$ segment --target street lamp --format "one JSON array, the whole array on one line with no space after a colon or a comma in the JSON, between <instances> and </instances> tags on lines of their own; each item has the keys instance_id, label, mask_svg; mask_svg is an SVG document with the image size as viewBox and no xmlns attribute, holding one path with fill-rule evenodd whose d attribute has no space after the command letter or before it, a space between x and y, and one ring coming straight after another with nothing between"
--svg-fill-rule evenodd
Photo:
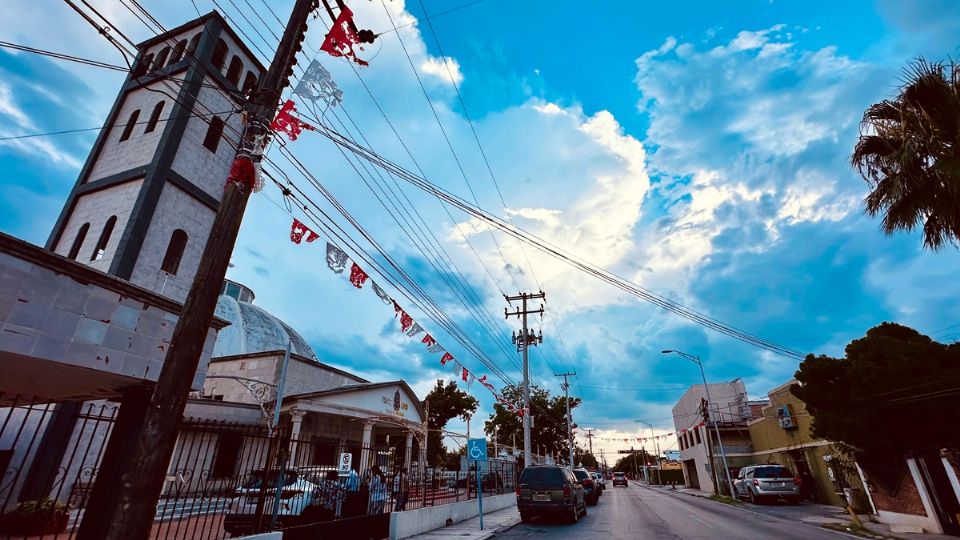
<instances>
[{"instance_id":1,"label":"street lamp","mask_svg":"<svg viewBox=\"0 0 960 540\"><path fill-rule=\"evenodd\" d=\"M655 451L655 462L657 473L657 481L658 485L661 484L660 462L659 455L659 449L657 440L654 431L653 426L651 423L641 419L635 420L650 427L652 439L654 443Z\"/></svg>"},{"instance_id":2,"label":"street lamp","mask_svg":"<svg viewBox=\"0 0 960 540\"><path fill-rule=\"evenodd\" d=\"M712 403L709 392L709 388L706 380L701 360L698 356L694 356L681 351L668 349L662 351L662 354L667 354L674 353L682 357L695 363L699 366L705 390L708 405L707 408L709 415L709 404ZM732 496L733 485L730 473L724 446L719 432L718 423L714 420L713 425L714 429L720 449L729 490Z\"/></svg>"}]
</instances>

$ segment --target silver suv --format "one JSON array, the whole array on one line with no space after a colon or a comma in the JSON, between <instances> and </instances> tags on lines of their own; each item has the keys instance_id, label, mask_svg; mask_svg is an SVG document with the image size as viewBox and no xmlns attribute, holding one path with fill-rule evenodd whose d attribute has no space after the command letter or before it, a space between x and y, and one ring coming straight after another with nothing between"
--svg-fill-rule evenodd
<instances>
[{"instance_id":1,"label":"silver suv","mask_svg":"<svg viewBox=\"0 0 960 540\"><path fill-rule=\"evenodd\" d=\"M795 477L788 468L778 465L756 465L745 467L740 470L738 476L733 482L737 498L747 498L751 503L758 504L763 500L783 499L792 504L798 504L800 500L800 492Z\"/></svg>"}]
</instances>

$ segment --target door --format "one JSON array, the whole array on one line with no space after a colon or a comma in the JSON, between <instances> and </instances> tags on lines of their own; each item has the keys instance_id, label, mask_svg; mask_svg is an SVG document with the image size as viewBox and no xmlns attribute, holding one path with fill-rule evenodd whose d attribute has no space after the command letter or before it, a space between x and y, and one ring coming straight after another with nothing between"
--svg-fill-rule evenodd
<instances>
[{"instance_id":1,"label":"door","mask_svg":"<svg viewBox=\"0 0 960 540\"><path fill-rule=\"evenodd\" d=\"M931 499L931 503L945 534L960 536L960 502L947 474L942 458L938 453L922 455L916 459L923 480Z\"/></svg>"}]
</instances>

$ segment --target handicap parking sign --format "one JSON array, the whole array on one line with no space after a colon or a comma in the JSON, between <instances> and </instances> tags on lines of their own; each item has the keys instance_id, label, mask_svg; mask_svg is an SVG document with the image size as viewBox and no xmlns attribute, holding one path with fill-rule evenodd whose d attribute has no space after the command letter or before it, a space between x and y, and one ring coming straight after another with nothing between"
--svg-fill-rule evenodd
<instances>
[{"instance_id":1,"label":"handicap parking sign","mask_svg":"<svg viewBox=\"0 0 960 540\"><path fill-rule=\"evenodd\" d=\"M469 460L487 460L487 442L485 438L480 438L476 439L468 439L467 444L467 455Z\"/></svg>"}]
</instances>

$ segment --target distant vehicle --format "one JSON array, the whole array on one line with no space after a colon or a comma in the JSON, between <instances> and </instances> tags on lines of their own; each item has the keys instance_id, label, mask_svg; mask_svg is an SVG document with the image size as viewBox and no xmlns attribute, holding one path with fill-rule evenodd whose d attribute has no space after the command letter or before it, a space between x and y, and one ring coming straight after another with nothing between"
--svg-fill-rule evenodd
<instances>
[{"instance_id":1,"label":"distant vehicle","mask_svg":"<svg viewBox=\"0 0 960 540\"><path fill-rule=\"evenodd\" d=\"M599 488L590 472L584 469L573 469L574 474L583 487L584 491L584 497L587 504L592 506L597 504L600 495Z\"/></svg>"},{"instance_id":2,"label":"distant vehicle","mask_svg":"<svg viewBox=\"0 0 960 540\"><path fill-rule=\"evenodd\" d=\"M235 490L230 509L224 520L224 530L233 536L250 533L264 480L266 479L266 487L263 500L264 516L272 516L276 494L276 487L280 471L276 469L268 471L262 469L251 471L239 487ZM281 479L282 483L278 516L298 516L312 504L318 485L308 480L308 476L300 473L295 469L286 469Z\"/></svg>"},{"instance_id":3,"label":"distant vehicle","mask_svg":"<svg viewBox=\"0 0 960 540\"><path fill-rule=\"evenodd\" d=\"M532 465L524 468L516 487L517 503L521 521L528 522L534 517L551 514L565 516L574 523L587 514L584 488L570 469L554 465Z\"/></svg>"},{"instance_id":4,"label":"distant vehicle","mask_svg":"<svg viewBox=\"0 0 960 540\"><path fill-rule=\"evenodd\" d=\"M623 485L624 487L628 487L628 482L625 473L621 472L613 472L612 478L613 486L615 487L618 485Z\"/></svg>"},{"instance_id":5,"label":"distant vehicle","mask_svg":"<svg viewBox=\"0 0 960 540\"><path fill-rule=\"evenodd\" d=\"M792 472L785 467L778 465L756 465L745 467L740 470L737 477L734 481L734 489L738 498L745 498L756 505L765 500L783 499L792 504L798 504L800 500L800 492L798 483Z\"/></svg>"}]
</instances>

